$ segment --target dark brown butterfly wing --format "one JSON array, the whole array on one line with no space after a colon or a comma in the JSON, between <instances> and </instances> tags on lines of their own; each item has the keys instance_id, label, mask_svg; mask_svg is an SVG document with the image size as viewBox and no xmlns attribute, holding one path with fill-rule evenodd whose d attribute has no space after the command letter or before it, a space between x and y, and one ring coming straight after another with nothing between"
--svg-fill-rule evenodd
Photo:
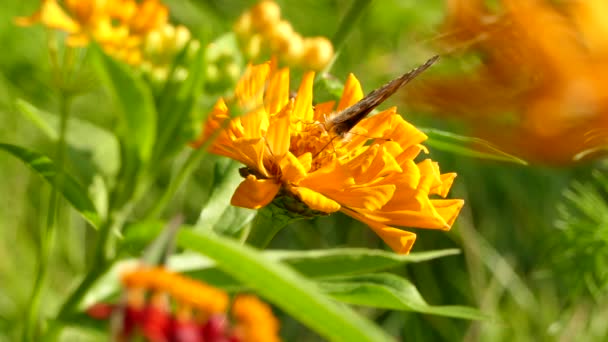
<instances>
[{"instance_id":1,"label":"dark brown butterfly wing","mask_svg":"<svg viewBox=\"0 0 608 342\"><path fill-rule=\"evenodd\" d=\"M329 117L326 124L327 129L336 133L336 135L344 135L373 110L391 96L399 89L431 66L440 56L434 56L428 60L422 65L374 90L362 99L353 105Z\"/></svg>"}]
</instances>

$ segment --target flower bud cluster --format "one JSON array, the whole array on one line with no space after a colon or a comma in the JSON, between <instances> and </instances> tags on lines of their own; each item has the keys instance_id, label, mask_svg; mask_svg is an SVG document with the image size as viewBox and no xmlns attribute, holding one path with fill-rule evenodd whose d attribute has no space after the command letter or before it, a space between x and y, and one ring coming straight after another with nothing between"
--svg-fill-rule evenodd
<instances>
[{"instance_id":1,"label":"flower bud cluster","mask_svg":"<svg viewBox=\"0 0 608 342\"><path fill-rule=\"evenodd\" d=\"M188 75L188 70L185 65L194 57L200 48L200 42L192 38L190 31L184 26L180 25L176 26L168 23L156 30L149 32L145 37L142 49L143 55L143 59L140 65L142 71L155 82L164 83L171 76L174 81L182 81L186 79ZM187 47L185 62L181 65L177 65L170 76L176 57Z\"/></svg>"},{"instance_id":2,"label":"flower bud cluster","mask_svg":"<svg viewBox=\"0 0 608 342\"><path fill-rule=\"evenodd\" d=\"M242 71L240 62L235 55L235 50L226 49L216 46L215 47L210 45L208 49L206 71L206 90L210 92L223 92L232 87L240 77Z\"/></svg>"},{"instance_id":3,"label":"flower bud cluster","mask_svg":"<svg viewBox=\"0 0 608 342\"><path fill-rule=\"evenodd\" d=\"M334 56L333 44L325 37L303 37L300 33L296 32L289 21L281 18L280 8L274 1L264 0L257 4L249 10L242 14L233 26L245 55L252 60L269 53L277 56L286 63L292 66L298 66L305 69L320 70L327 66Z\"/></svg>"}]
</instances>

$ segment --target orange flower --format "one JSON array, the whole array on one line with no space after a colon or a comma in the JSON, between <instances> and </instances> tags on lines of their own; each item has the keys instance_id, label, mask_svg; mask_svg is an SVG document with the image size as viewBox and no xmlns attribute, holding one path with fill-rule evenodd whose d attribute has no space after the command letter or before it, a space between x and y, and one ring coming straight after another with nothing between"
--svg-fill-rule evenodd
<instances>
[{"instance_id":1,"label":"orange flower","mask_svg":"<svg viewBox=\"0 0 608 342\"><path fill-rule=\"evenodd\" d=\"M122 282L127 291L127 300L125 305L97 304L86 311L92 318L107 319L117 310L121 311L122 323L118 332L121 336L113 336L122 340L143 337L150 341L233 341L238 342L279 341L279 322L274 316L270 307L252 295L237 295L231 309L231 316L235 319L232 324L226 315L229 299L226 292L203 283L169 271L161 267L141 268L123 275Z\"/></svg>"},{"instance_id":2,"label":"orange flower","mask_svg":"<svg viewBox=\"0 0 608 342\"><path fill-rule=\"evenodd\" d=\"M558 2L543 0L501 0L501 12L492 11L480 0L448 0L448 15L444 28L443 42L449 49L462 50L479 54L482 61L471 70L456 75L423 79L408 88L406 101L416 107L459 116L468 120L480 135L497 144L501 149L534 161L557 164L570 163L605 149L608 142L608 63L608 26L604 18L608 11L608 4L601 0Z\"/></svg>"},{"instance_id":3,"label":"orange flower","mask_svg":"<svg viewBox=\"0 0 608 342\"><path fill-rule=\"evenodd\" d=\"M294 99L289 96L289 69L276 70L273 63L250 66L236 87L234 105L229 108L227 102L220 98L205 124L203 137L193 144L199 146L213 135L218 134L210 148L210 152L236 159L247 166L243 173L245 180L239 185L232 198L232 205L255 209L267 206L280 192L289 194L307 205L310 209L326 213L341 211L367 224L391 247L400 254L409 252L416 235L391 226L410 226L449 230L463 204L463 200L429 199L430 195L446 196L456 174L440 174L438 165L428 159L416 164L413 159L425 148L419 144L426 139L425 135L407 122L392 107L358 123L346 137L338 136L324 125L325 120L334 110L334 102L313 105L313 72L306 73ZM350 75L345 85L343 95L335 110L339 111L354 104L364 96L357 78ZM231 119L235 111L245 114Z\"/></svg>"},{"instance_id":4,"label":"orange flower","mask_svg":"<svg viewBox=\"0 0 608 342\"><path fill-rule=\"evenodd\" d=\"M232 316L237 320L237 324L235 328L235 334L240 342L259 342L257 341L273 342L280 341L278 336L279 322L274 316L270 307L255 296L247 295L240 295L236 297L232 306Z\"/></svg>"},{"instance_id":5,"label":"orange flower","mask_svg":"<svg viewBox=\"0 0 608 342\"><path fill-rule=\"evenodd\" d=\"M133 0L67 0L59 2L55 0L42 0L42 4L39 10L30 17L16 19L17 24L27 26L37 23L41 23L50 28L64 31L68 34L67 44L71 46L85 46L90 40L94 40L101 44L107 52L131 64L139 63L141 59L141 52L139 48L145 35L153 30L163 27L167 20L169 10L157 0L144 0L140 2Z\"/></svg>"}]
</instances>

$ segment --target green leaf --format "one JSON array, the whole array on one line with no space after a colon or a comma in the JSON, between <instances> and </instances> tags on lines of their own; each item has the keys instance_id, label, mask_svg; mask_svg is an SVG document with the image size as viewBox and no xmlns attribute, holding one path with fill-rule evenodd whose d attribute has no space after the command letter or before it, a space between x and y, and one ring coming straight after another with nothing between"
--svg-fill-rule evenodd
<instances>
[{"instance_id":1,"label":"green leaf","mask_svg":"<svg viewBox=\"0 0 608 342\"><path fill-rule=\"evenodd\" d=\"M213 181L209 189L209 197L200 215L196 225L197 229L212 229L219 234L236 237L241 233L244 226L251 221L256 212L253 210L235 207L230 204L231 198L237 186L243 180L237 169L242 166L239 162L223 158L215 162L213 173Z\"/></svg>"},{"instance_id":2,"label":"green leaf","mask_svg":"<svg viewBox=\"0 0 608 342\"><path fill-rule=\"evenodd\" d=\"M321 288L336 299L351 304L394 310L414 311L423 313L466 319L480 320L489 318L474 308L461 306L432 306L426 303L414 285L408 280L392 274L381 273L383 274L375 274L355 276L340 278L322 283Z\"/></svg>"},{"instance_id":3,"label":"green leaf","mask_svg":"<svg viewBox=\"0 0 608 342\"><path fill-rule=\"evenodd\" d=\"M114 98L121 114L119 119L122 123L121 136L127 148L133 150L138 156L140 161L144 163L150 158L155 140L157 125L157 119L154 101L150 90L142 80L138 77L125 65L120 63L103 53L99 47L93 47L92 50L100 77Z\"/></svg>"},{"instance_id":4,"label":"green leaf","mask_svg":"<svg viewBox=\"0 0 608 342\"><path fill-rule=\"evenodd\" d=\"M286 266L263 256L260 252L250 247L239 245L232 240L209 234L199 234L183 229L178 236L178 245L208 256L216 261L222 270L252 288L262 296L276 305L329 340L338 341L385 341L392 340L382 330L347 307L338 305L322 294L314 284Z\"/></svg>"},{"instance_id":5,"label":"green leaf","mask_svg":"<svg viewBox=\"0 0 608 342\"><path fill-rule=\"evenodd\" d=\"M76 180L64 172L59 183L60 188L58 190L71 205L87 220L95 227L99 227L100 219L93 203L89 198L86 191ZM15 145L0 143L0 149L10 154L19 159L23 162L36 173L48 181L51 186L55 186L55 177L57 173L57 168L51 159L44 155Z\"/></svg>"},{"instance_id":6,"label":"green leaf","mask_svg":"<svg viewBox=\"0 0 608 342\"><path fill-rule=\"evenodd\" d=\"M400 255L394 253L374 249L354 248L342 248L338 249L299 251L267 250L262 252L263 256L270 260L288 265L303 275L309 278L320 278L345 275L366 274L371 272L393 268L402 264L422 262L459 253L458 249L450 249ZM230 290L242 289L243 287L239 281L218 269L216 262L208 257L189 252L171 256L167 261L168 268L177 272L184 273L193 278L202 280L215 286ZM121 244L121 248L128 250L131 255L138 255L162 230L164 223L160 221L149 221L129 225L125 231L124 238ZM100 302L115 294L118 290L120 270L124 269L130 265L138 263L138 259L128 259L117 263L103 280L98 282L93 290L87 296L88 303Z\"/></svg>"},{"instance_id":7,"label":"green leaf","mask_svg":"<svg viewBox=\"0 0 608 342\"><path fill-rule=\"evenodd\" d=\"M300 273L310 277L319 277L360 274L391 268L407 263L426 261L446 256L458 254L460 250L454 249L450 249L418 253L414 253L407 255L400 255L395 253L373 249L357 248L342 248L338 249L334 249L303 251L268 251L263 254L274 260L279 260L288 264Z\"/></svg>"},{"instance_id":8,"label":"green leaf","mask_svg":"<svg viewBox=\"0 0 608 342\"><path fill-rule=\"evenodd\" d=\"M119 148L115 137L109 132L100 127L72 116L69 121L69 127L66 138L70 149L70 155L73 157L80 157L84 154L81 150L89 151L90 155L90 159L94 164L96 169L102 170L105 175L114 175L118 169L118 156ZM57 115L41 110L30 103L22 99L17 99L15 104L17 109L49 138L54 141L58 140L59 118ZM82 157L77 163L83 163ZM94 166L91 165L86 168L89 170Z\"/></svg>"},{"instance_id":9,"label":"green leaf","mask_svg":"<svg viewBox=\"0 0 608 342\"><path fill-rule=\"evenodd\" d=\"M418 128L422 131L430 138L424 144L436 149L459 154L470 157L509 162L525 165L527 165L526 161L508 153L502 151L489 142L479 138L463 136L456 134L435 129L427 128Z\"/></svg>"}]
</instances>

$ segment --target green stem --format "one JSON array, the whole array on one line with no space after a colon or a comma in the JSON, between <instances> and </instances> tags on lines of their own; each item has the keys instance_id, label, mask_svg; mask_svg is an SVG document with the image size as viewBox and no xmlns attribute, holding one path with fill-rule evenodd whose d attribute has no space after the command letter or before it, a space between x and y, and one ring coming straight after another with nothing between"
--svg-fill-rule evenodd
<instances>
[{"instance_id":1,"label":"green stem","mask_svg":"<svg viewBox=\"0 0 608 342\"><path fill-rule=\"evenodd\" d=\"M338 29L331 40L335 53L331 61L321 73L319 73L319 76L328 72L332 67L335 61L338 57L349 35L357 25L359 19L368 6L373 0L355 0L350 8L342 20Z\"/></svg>"},{"instance_id":2,"label":"green stem","mask_svg":"<svg viewBox=\"0 0 608 342\"><path fill-rule=\"evenodd\" d=\"M196 167L207 153L206 145L190 153L190 155L176 175L171 181L167 189L163 194L160 200L156 202L152 209L146 214L146 219L158 218L169 202L189 177Z\"/></svg>"},{"instance_id":3,"label":"green stem","mask_svg":"<svg viewBox=\"0 0 608 342\"><path fill-rule=\"evenodd\" d=\"M57 219L59 215L59 194L58 190L61 186L66 146L66 135L69 116L70 98L62 91L59 97L59 108L60 118L59 137L56 147L56 158L57 172L54 178L54 184L50 196L46 223L45 228L41 230L39 258L39 268L30 300L26 320L26 328L24 336L25 341L35 340L39 333L40 306L41 298L48 272L50 255L55 238L55 230Z\"/></svg>"},{"instance_id":4,"label":"green stem","mask_svg":"<svg viewBox=\"0 0 608 342\"><path fill-rule=\"evenodd\" d=\"M94 285L98 278L105 274L113 262L114 257L110 252L113 232L120 230L134 206L135 200L128 202L119 212L111 212L107 220L100 228L99 235L95 246L93 259L86 275L78 286L63 304L57 316L60 321L64 319L75 310L90 288Z\"/></svg>"},{"instance_id":5,"label":"green stem","mask_svg":"<svg viewBox=\"0 0 608 342\"><path fill-rule=\"evenodd\" d=\"M259 209L252 223L246 239L246 243L251 246L261 249L266 248L270 242L276 235L281 230L287 226L288 224L296 219L288 216L287 212L283 209L278 207L272 203L260 209Z\"/></svg>"},{"instance_id":6,"label":"green stem","mask_svg":"<svg viewBox=\"0 0 608 342\"><path fill-rule=\"evenodd\" d=\"M339 52L343 46L348 36L357 25L358 20L366 9L368 5L373 1L371 0L355 0L347 13L342 20L338 29L332 38L332 43L334 47L335 51Z\"/></svg>"}]
</instances>

